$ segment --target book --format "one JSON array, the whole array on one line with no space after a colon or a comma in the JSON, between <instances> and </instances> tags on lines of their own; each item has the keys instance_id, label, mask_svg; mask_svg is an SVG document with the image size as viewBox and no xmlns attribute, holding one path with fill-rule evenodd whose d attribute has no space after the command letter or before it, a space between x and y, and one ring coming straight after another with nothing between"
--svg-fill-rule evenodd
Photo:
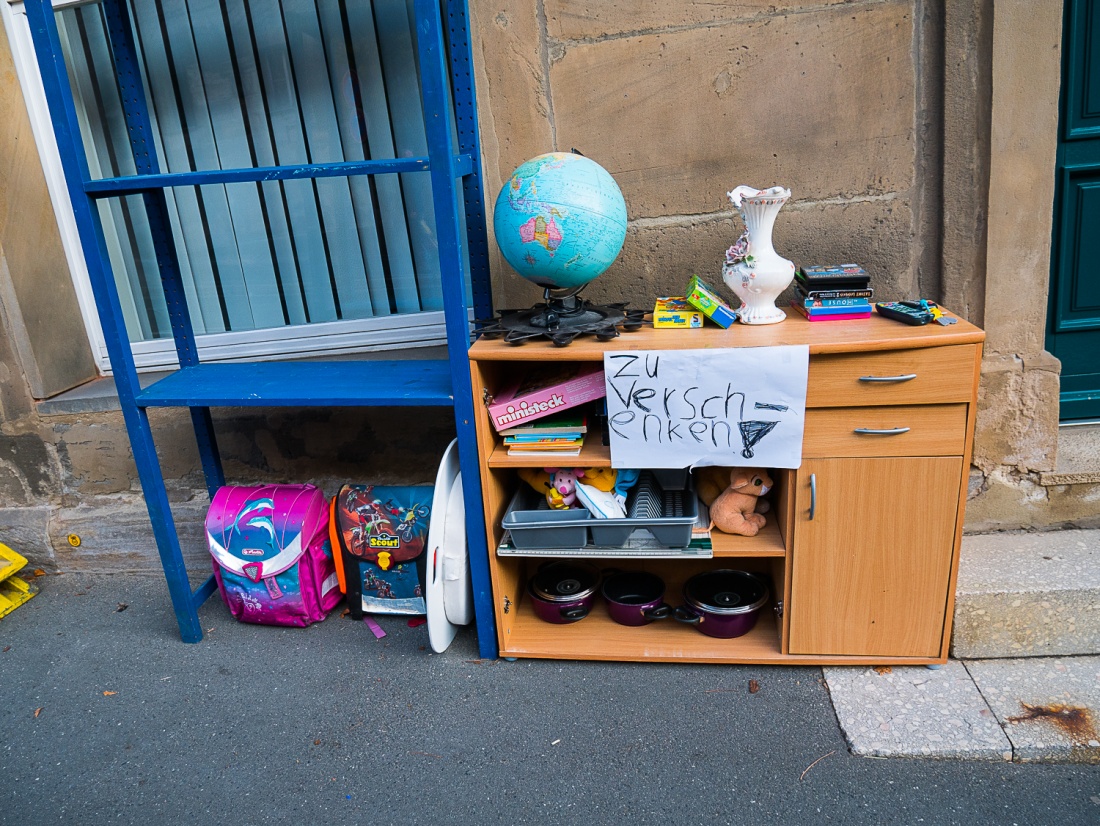
<instances>
[{"instance_id":1,"label":"book","mask_svg":"<svg viewBox=\"0 0 1100 826\"><path fill-rule=\"evenodd\" d=\"M820 298L808 296L801 289L797 289L795 299L805 307L813 309L824 308L848 308L853 307L857 308L870 306L870 301L866 298Z\"/></svg>"},{"instance_id":2,"label":"book","mask_svg":"<svg viewBox=\"0 0 1100 826\"><path fill-rule=\"evenodd\" d=\"M828 279L824 280L810 280L795 274L795 284L804 287L807 291L838 290L863 290L869 288L869 278Z\"/></svg>"},{"instance_id":3,"label":"book","mask_svg":"<svg viewBox=\"0 0 1100 826\"><path fill-rule=\"evenodd\" d=\"M831 314L818 314L816 311L808 309L799 305L795 300L791 302L793 307L811 322L853 320L870 318L871 313L871 309L869 305L865 311L851 312L846 312Z\"/></svg>"},{"instance_id":4,"label":"book","mask_svg":"<svg viewBox=\"0 0 1100 826\"><path fill-rule=\"evenodd\" d=\"M529 445L546 444L562 444L581 443L583 440L583 434L563 434L555 436L520 435L506 436L504 440L505 444Z\"/></svg>"},{"instance_id":5,"label":"book","mask_svg":"<svg viewBox=\"0 0 1100 826\"><path fill-rule=\"evenodd\" d=\"M813 266L801 268L795 273L807 282L863 280L869 281L869 276L863 268L857 264L842 264L836 265Z\"/></svg>"},{"instance_id":6,"label":"book","mask_svg":"<svg viewBox=\"0 0 1100 826\"><path fill-rule=\"evenodd\" d=\"M503 436L526 435L531 434L540 437L565 434L583 434L587 432L587 417L581 414L556 416L508 428L500 431Z\"/></svg>"},{"instance_id":7,"label":"book","mask_svg":"<svg viewBox=\"0 0 1100 826\"><path fill-rule=\"evenodd\" d=\"M861 298L869 299L873 297L873 289L869 287L865 289L842 290L834 289L809 289L800 282L796 283L796 289L805 297L820 299Z\"/></svg>"},{"instance_id":8,"label":"book","mask_svg":"<svg viewBox=\"0 0 1100 826\"><path fill-rule=\"evenodd\" d=\"M806 311L806 314L813 316L820 316L859 313L869 313L872 308L870 304L864 304L861 306L813 306L799 305L798 302L793 300L792 303L797 307Z\"/></svg>"},{"instance_id":9,"label":"book","mask_svg":"<svg viewBox=\"0 0 1100 826\"><path fill-rule=\"evenodd\" d=\"M508 386L489 400L488 407L491 420L497 431L538 419L605 397L606 393L602 363L596 364L575 364L562 364L544 371L533 371L528 375Z\"/></svg>"},{"instance_id":10,"label":"book","mask_svg":"<svg viewBox=\"0 0 1100 826\"><path fill-rule=\"evenodd\" d=\"M870 280L869 275L858 265L850 264L835 266L811 267L798 269L795 275L796 283L804 287L807 291L828 290L863 290L868 288Z\"/></svg>"},{"instance_id":11,"label":"book","mask_svg":"<svg viewBox=\"0 0 1100 826\"><path fill-rule=\"evenodd\" d=\"M508 448L508 455L521 455L525 457L536 458L540 457L551 458L555 458L567 456L579 456L582 448L578 447L569 449L557 450L553 450L545 449L528 451L524 450L516 451L513 446Z\"/></svg>"}]
</instances>

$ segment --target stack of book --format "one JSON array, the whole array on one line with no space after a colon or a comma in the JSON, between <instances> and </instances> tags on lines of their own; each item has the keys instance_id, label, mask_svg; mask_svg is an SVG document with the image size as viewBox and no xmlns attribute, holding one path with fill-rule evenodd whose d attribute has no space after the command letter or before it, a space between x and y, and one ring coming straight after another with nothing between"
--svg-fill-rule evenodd
<instances>
[{"instance_id":1,"label":"stack of book","mask_svg":"<svg viewBox=\"0 0 1100 826\"><path fill-rule=\"evenodd\" d=\"M871 299L873 292L869 285L869 276L858 264L844 264L835 266L818 266L799 269L796 274L795 285L795 296L791 305L811 321L847 320L868 318L872 310Z\"/></svg>"},{"instance_id":2,"label":"stack of book","mask_svg":"<svg viewBox=\"0 0 1100 826\"><path fill-rule=\"evenodd\" d=\"M549 458L563 456L576 456L580 454L587 428L587 418L582 414L551 417L501 431L509 455L538 456L543 455Z\"/></svg>"}]
</instances>

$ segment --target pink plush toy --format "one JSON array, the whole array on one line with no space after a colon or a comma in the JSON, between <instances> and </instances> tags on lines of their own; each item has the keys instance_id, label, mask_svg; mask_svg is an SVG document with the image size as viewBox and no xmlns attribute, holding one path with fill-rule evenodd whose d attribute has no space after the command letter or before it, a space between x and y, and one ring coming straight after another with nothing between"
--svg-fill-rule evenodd
<instances>
[{"instance_id":1,"label":"pink plush toy","mask_svg":"<svg viewBox=\"0 0 1100 826\"><path fill-rule=\"evenodd\" d=\"M552 508L563 509L574 507L576 500L576 483L578 478L584 477L585 470L577 468L546 468L544 469L550 476L551 489L547 497Z\"/></svg>"}]
</instances>

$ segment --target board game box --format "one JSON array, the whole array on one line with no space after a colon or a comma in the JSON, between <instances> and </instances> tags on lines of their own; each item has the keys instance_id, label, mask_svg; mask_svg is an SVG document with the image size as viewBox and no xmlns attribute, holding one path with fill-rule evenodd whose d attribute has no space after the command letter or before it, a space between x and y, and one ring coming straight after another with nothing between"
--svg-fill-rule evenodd
<instances>
[{"instance_id":1,"label":"board game box","mask_svg":"<svg viewBox=\"0 0 1100 826\"><path fill-rule=\"evenodd\" d=\"M494 396L489 405L490 418L496 430L500 431L605 397L606 393L602 363L596 364L570 364L560 365L551 370L538 372L510 385Z\"/></svg>"}]
</instances>

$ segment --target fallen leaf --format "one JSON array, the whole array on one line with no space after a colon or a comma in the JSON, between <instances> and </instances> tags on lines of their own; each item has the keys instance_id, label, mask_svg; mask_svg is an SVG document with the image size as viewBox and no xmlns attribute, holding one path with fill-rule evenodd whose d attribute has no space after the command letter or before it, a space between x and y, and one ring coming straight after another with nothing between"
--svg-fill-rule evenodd
<instances>
[{"instance_id":1,"label":"fallen leaf","mask_svg":"<svg viewBox=\"0 0 1100 826\"><path fill-rule=\"evenodd\" d=\"M750 694L755 694L760 690L760 686L757 680L753 679L750 679L748 689Z\"/></svg>"},{"instance_id":2,"label":"fallen leaf","mask_svg":"<svg viewBox=\"0 0 1100 826\"><path fill-rule=\"evenodd\" d=\"M105 696L112 696L117 694L119 692L115 691L106 691L106 690L102 692L104 697Z\"/></svg>"},{"instance_id":3,"label":"fallen leaf","mask_svg":"<svg viewBox=\"0 0 1100 826\"><path fill-rule=\"evenodd\" d=\"M881 675L892 673L892 669L891 666L875 666L873 669L875 672Z\"/></svg>"},{"instance_id":4,"label":"fallen leaf","mask_svg":"<svg viewBox=\"0 0 1100 826\"><path fill-rule=\"evenodd\" d=\"M117 605L116 612L120 612L124 611L129 607L127 603L118 603Z\"/></svg>"},{"instance_id":5,"label":"fallen leaf","mask_svg":"<svg viewBox=\"0 0 1100 826\"><path fill-rule=\"evenodd\" d=\"M341 615L342 619L344 617L350 616L351 612L350 608L345 608L342 613Z\"/></svg>"},{"instance_id":6,"label":"fallen leaf","mask_svg":"<svg viewBox=\"0 0 1100 826\"><path fill-rule=\"evenodd\" d=\"M11 650L12 645L8 645L3 648L2 653L6 653Z\"/></svg>"},{"instance_id":7,"label":"fallen leaf","mask_svg":"<svg viewBox=\"0 0 1100 826\"><path fill-rule=\"evenodd\" d=\"M46 572L41 568L37 568L33 570L33 574L36 578L38 577L45 576Z\"/></svg>"},{"instance_id":8,"label":"fallen leaf","mask_svg":"<svg viewBox=\"0 0 1100 826\"><path fill-rule=\"evenodd\" d=\"M321 740L319 739L315 739L313 742L314 745L319 745L321 744Z\"/></svg>"},{"instance_id":9,"label":"fallen leaf","mask_svg":"<svg viewBox=\"0 0 1100 826\"><path fill-rule=\"evenodd\" d=\"M43 711L44 707L38 707L34 712L34 718L38 718L42 711Z\"/></svg>"}]
</instances>

